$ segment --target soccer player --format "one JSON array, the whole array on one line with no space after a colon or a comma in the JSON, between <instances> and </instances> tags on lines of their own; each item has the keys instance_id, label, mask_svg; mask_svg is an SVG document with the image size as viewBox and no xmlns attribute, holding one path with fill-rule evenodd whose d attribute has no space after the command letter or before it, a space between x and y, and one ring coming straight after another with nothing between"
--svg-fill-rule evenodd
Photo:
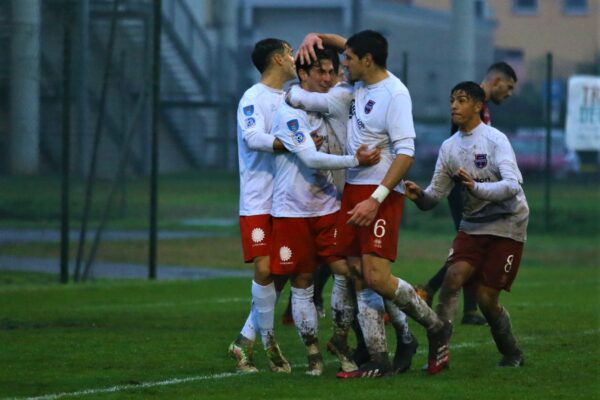
<instances>
[{"instance_id":1,"label":"soccer player","mask_svg":"<svg viewBox=\"0 0 600 400\"><path fill-rule=\"evenodd\" d=\"M240 176L240 229L245 263L254 263L254 279L252 283L252 301L251 310L237 339L229 345L228 354L237 361L237 370L244 372L258 372L253 360L253 345L258 331L268 356L270 368L275 372L289 373L291 369L274 338L273 326L274 320L274 310L277 294L269 266L269 253L272 237L271 213L273 185L273 152L285 150L281 142L271 134L272 120L276 110L284 98L283 85L296 76L291 46L283 40L270 38L256 43L251 56L253 63L261 75L260 81L246 91L239 102L237 117L238 149Z\"/></svg>"},{"instance_id":2,"label":"soccer player","mask_svg":"<svg viewBox=\"0 0 600 400\"><path fill-rule=\"evenodd\" d=\"M395 260L397 253L397 242L404 201L402 179L412 164L414 152L414 127L412 119L412 106L409 93L403 83L386 69L388 47L386 39L377 32L368 30L357 33L347 40L337 35L310 34L305 38L297 57L302 61L311 60L315 45L320 48L324 43L344 50L345 55L344 66L347 70L350 80L356 82L349 110L347 151L352 155L361 142L381 149L381 162L374 166L362 169L352 168L348 170L338 225L340 254L346 256L351 267L362 275L363 287L357 279L358 317L372 361L362 365L357 372L337 374L341 379L370 376L382 376L391 372L382 317L384 306L380 296L393 303L427 329L429 342L428 371L432 374L438 373L447 366L448 358L447 340L450 336L451 328L450 322L441 320L422 299L418 297L410 284L392 275L390 262Z\"/></svg>"},{"instance_id":3,"label":"soccer player","mask_svg":"<svg viewBox=\"0 0 600 400\"><path fill-rule=\"evenodd\" d=\"M512 93L517 81L517 77L515 72L510 65L504 62L499 62L493 64L489 67L483 80L480 85L484 91L485 95L485 99L480 114L481 119L486 125L491 125L491 116L489 111L488 102L491 101L495 104L499 105L512 96ZM463 291L464 298L462 324L481 325L486 325L486 320L478 314L476 295L472 288L464 288ZM448 267L447 260L440 270L429 280L427 284L417 286L417 293L431 305L434 295L441 286ZM457 183L448 197L448 201L450 208L456 231L459 230L460 223L462 216L462 199L460 183ZM452 135L459 129L453 122L452 125L450 135Z\"/></svg>"},{"instance_id":4,"label":"soccer player","mask_svg":"<svg viewBox=\"0 0 600 400\"><path fill-rule=\"evenodd\" d=\"M292 290L292 315L300 336L306 347L308 356L308 374L317 376L323 373L323 361L318 345L318 332L317 313L313 298L313 274L320 257L328 264L335 275L334 291L332 297L332 307L334 311L334 335L327 346L340 358L342 370L351 371L358 369L351 359L346 339L353 316L353 305L346 283L349 271L346 261L335 254L337 211L341 208L338 193L329 169L338 169L368 165L373 165L379 161L380 149L367 150L366 146L359 147L355 155L333 155L318 151L309 135L329 136L331 126L320 114L307 112L284 103L278 109L273 121L273 135L281 141L288 151L275 156L275 170L272 214L273 218L273 242L271 254L271 273L280 276L291 276ZM317 59L310 64L296 65L301 87L306 91L324 93L330 90L335 74L334 64L340 63L335 50L325 49L316 51Z\"/></svg>"},{"instance_id":5,"label":"soccer player","mask_svg":"<svg viewBox=\"0 0 600 400\"><path fill-rule=\"evenodd\" d=\"M527 229L529 209L522 187L522 177L516 162L516 157L507 137L496 129L481 122L480 113L485 100L485 91L476 82L461 82L451 90L452 121L458 126L458 131L443 143L440 149L431 183L424 191L414 182L406 181L406 194L421 210L429 210L437 204L440 199L448 195L457 180L461 182L463 200L462 219L449 256L449 265L440 293L437 311L441 318L452 319L456 312L459 290L465 284L475 288L478 304L489 324L494 341L503 357L499 366L516 367L523 365L524 357L513 335L509 313L499 303L500 290L509 291L518 271Z\"/></svg>"}]
</instances>

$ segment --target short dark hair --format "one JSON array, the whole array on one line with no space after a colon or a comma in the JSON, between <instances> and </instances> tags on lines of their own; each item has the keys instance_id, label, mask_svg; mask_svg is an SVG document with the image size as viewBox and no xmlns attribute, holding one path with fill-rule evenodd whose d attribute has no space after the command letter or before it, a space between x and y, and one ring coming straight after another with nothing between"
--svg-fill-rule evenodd
<instances>
[{"instance_id":1,"label":"short dark hair","mask_svg":"<svg viewBox=\"0 0 600 400\"><path fill-rule=\"evenodd\" d=\"M283 52L286 46L291 47L288 42L280 39L271 38L267 38L259 41L255 44L251 57L254 65L258 71L262 74L266 70L269 65L271 55L275 52Z\"/></svg>"},{"instance_id":2,"label":"short dark hair","mask_svg":"<svg viewBox=\"0 0 600 400\"><path fill-rule=\"evenodd\" d=\"M304 70L308 73L310 69L314 66L319 66L321 60L330 60L332 63L334 71L337 74L339 70L340 60L337 51L330 47L325 47L324 49L314 48L317 59L315 62L312 58L310 64L308 63L301 64L299 58L297 59L295 65L298 75L300 70Z\"/></svg>"},{"instance_id":3,"label":"short dark hair","mask_svg":"<svg viewBox=\"0 0 600 400\"><path fill-rule=\"evenodd\" d=\"M359 58L363 58L368 53L370 53L376 65L385 68L387 63L388 51L388 43L384 36L380 33L372 30L364 30L351 36L346 43L346 47L351 49Z\"/></svg>"},{"instance_id":4,"label":"short dark hair","mask_svg":"<svg viewBox=\"0 0 600 400\"><path fill-rule=\"evenodd\" d=\"M508 78L512 78L515 82L516 84L517 80L517 77L515 72L513 68L507 63L502 61L503 62L498 62L491 65L488 69L486 73L486 75L488 75L492 73L499 73L507 77Z\"/></svg>"},{"instance_id":5,"label":"short dark hair","mask_svg":"<svg viewBox=\"0 0 600 400\"><path fill-rule=\"evenodd\" d=\"M485 93L483 89L482 89L480 85L472 81L465 81L457 84L451 91L451 95L458 91L462 91L468 96L477 102L485 103Z\"/></svg>"}]
</instances>

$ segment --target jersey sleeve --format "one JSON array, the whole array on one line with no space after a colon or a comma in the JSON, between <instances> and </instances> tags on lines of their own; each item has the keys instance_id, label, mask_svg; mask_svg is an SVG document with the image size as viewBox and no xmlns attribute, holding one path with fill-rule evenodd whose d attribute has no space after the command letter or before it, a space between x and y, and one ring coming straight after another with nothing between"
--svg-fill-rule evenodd
<instances>
[{"instance_id":1,"label":"jersey sleeve","mask_svg":"<svg viewBox=\"0 0 600 400\"><path fill-rule=\"evenodd\" d=\"M286 98L286 102L293 107L309 111L319 112L331 115L335 117L347 117L348 108L353 96L353 91L351 86L347 84L339 84L326 93L309 92L303 89L298 85L292 86L288 92Z\"/></svg>"},{"instance_id":2,"label":"jersey sleeve","mask_svg":"<svg viewBox=\"0 0 600 400\"><path fill-rule=\"evenodd\" d=\"M317 151L316 147L310 135L311 130L306 113L302 112L294 113L286 112L281 109L278 110L277 121L278 119L277 127L274 131L275 136L279 139L287 150L293 153L299 152L307 148L311 148Z\"/></svg>"},{"instance_id":3,"label":"jersey sleeve","mask_svg":"<svg viewBox=\"0 0 600 400\"><path fill-rule=\"evenodd\" d=\"M420 209L427 210L433 208L440 200L448 195L454 186L454 182L451 171L447 166L447 149L443 145L439 151L432 179L430 184L423 192L423 197L416 202Z\"/></svg>"},{"instance_id":4,"label":"jersey sleeve","mask_svg":"<svg viewBox=\"0 0 600 400\"><path fill-rule=\"evenodd\" d=\"M396 154L403 154L409 156L414 156L414 138L416 137L412 114L412 103L408 93L398 93L392 100L388 109L386 117L386 122L388 133L393 144Z\"/></svg>"},{"instance_id":5,"label":"jersey sleeve","mask_svg":"<svg viewBox=\"0 0 600 400\"><path fill-rule=\"evenodd\" d=\"M251 150L255 150L269 152L274 152L273 147L274 137L267 132L266 132L264 115L260 107L258 107L252 99L246 98L242 98L239 104L237 114L237 122L243 139Z\"/></svg>"}]
</instances>

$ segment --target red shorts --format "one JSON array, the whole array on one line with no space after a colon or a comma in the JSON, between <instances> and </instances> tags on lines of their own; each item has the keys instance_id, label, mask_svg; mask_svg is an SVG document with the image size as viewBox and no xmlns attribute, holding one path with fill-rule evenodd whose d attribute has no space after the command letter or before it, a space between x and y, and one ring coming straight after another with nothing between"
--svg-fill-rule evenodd
<instances>
[{"instance_id":1,"label":"red shorts","mask_svg":"<svg viewBox=\"0 0 600 400\"><path fill-rule=\"evenodd\" d=\"M507 238L490 235L471 235L460 230L455 237L449 258L450 264L460 261L467 262L475 268L475 272L465 286L479 284L500 290L510 291L513 282L516 277L520 264L523 248L523 243Z\"/></svg>"},{"instance_id":2,"label":"red shorts","mask_svg":"<svg viewBox=\"0 0 600 400\"><path fill-rule=\"evenodd\" d=\"M405 196L397 192L391 191L379 208L377 215L373 223L366 227L357 227L346 223L349 218L348 211L352 210L358 203L370 197L378 185L358 185L346 184L343 191L341 209L339 213L338 228L339 232L338 247L338 254L347 257L359 257L364 254L373 254L392 261L396 260L398 238L403 210Z\"/></svg>"},{"instance_id":3,"label":"red shorts","mask_svg":"<svg viewBox=\"0 0 600 400\"><path fill-rule=\"evenodd\" d=\"M337 212L325 216L301 218L273 218L273 236L270 260L270 269L272 274L279 275L290 275L302 273L313 273L319 263L319 257L328 264L342 258L335 255L337 233L336 228Z\"/></svg>"},{"instance_id":4,"label":"red shorts","mask_svg":"<svg viewBox=\"0 0 600 400\"><path fill-rule=\"evenodd\" d=\"M253 261L255 257L264 256L268 256L269 254L271 242L272 220L271 215L267 214L261 214L263 215L244 216L240 216L239 220L243 251L244 261L248 263Z\"/></svg>"}]
</instances>

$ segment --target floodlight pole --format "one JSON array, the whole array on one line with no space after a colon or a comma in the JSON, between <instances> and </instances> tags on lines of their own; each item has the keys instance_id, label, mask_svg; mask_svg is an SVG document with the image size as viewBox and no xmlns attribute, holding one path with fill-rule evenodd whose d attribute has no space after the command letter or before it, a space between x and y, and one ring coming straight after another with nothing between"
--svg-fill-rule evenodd
<instances>
[{"instance_id":1,"label":"floodlight pole","mask_svg":"<svg viewBox=\"0 0 600 400\"><path fill-rule=\"evenodd\" d=\"M69 231L70 175L70 148L71 126L71 37L72 23L71 0L64 0L64 11L63 50L63 82L62 105L62 142L61 207L61 240L60 263L60 283L68 283L69 279Z\"/></svg>"},{"instance_id":2,"label":"floodlight pole","mask_svg":"<svg viewBox=\"0 0 600 400\"><path fill-rule=\"evenodd\" d=\"M157 181L159 156L158 152L159 138L158 125L159 121L160 103L160 78L161 44L162 12L162 0L154 0L153 37L153 49L152 82L153 86L152 97L152 108L151 159L150 194L150 213L149 217L150 221L149 244L149 279L156 279L157 275L157 266L156 262L157 250L157 199L158 185Z\"/></svg>"}]
</instances>

